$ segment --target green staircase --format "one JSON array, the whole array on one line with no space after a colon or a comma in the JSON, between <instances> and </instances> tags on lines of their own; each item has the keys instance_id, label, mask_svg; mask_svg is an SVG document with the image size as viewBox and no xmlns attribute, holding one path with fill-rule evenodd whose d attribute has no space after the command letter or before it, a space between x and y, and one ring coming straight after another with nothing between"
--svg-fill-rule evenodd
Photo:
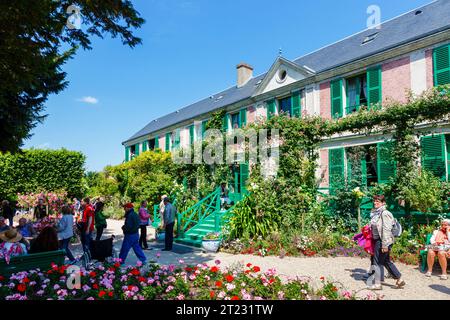
<instances>
[{"instance_id":1,"label":"green staircase","mask_svg":"<svg viewBox=\"0 0 450 320\"><path fill-rule=\"evenodd\" d=\"M210 233L221 233L224 223L238 201L239 201L243 198L239 195L235 194L229 196L234 203L232 207L226 210L221 209L220 188L218 188L207 196L185 211L177 215L177 236L174 242L191 246L200 247L204 236Z\"/></svg>"}]
</instances>

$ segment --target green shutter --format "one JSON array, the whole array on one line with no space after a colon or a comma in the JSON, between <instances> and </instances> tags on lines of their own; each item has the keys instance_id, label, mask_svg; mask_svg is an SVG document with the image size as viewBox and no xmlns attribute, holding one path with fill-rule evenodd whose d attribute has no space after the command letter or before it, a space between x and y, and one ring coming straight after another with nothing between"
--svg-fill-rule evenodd
<instances>
[{"instance_id":1,"label":"green shutter","mask_svg":"<svg viewBox=\"0 0 450 320\"><path fill-rule=\"evenodd\" d=\"M127 163L130 159L130 147L125 147L125 160Z\"/></svg>"},{"instance_id":2,"label":"green shutter","mask_svg":"<svg viewBox=\"0 0 450 320\"><path fill-rule=\"evenodd\" d=\"M396 172L396 163L393 158L392 154L394 142L391 141L387 142L382 142L377 145L377 164L378 184L384 184L389 183L391 177L394 177Z\"/></svg>"},{"instance_id":3,"label":"green shutter","mask_svg":"<svg viewBox=\"0 0 450 320\"><path fill-rule=\"evenodd\" d=\"M203 122L202 120L202 125L201 129L202 133L202 139L204 139L206 130L207 122L209 121L205 120Z\"/></svg>"},{"instance_id":4,"label":"green shutter","mask_svg":"<svg viewBox=\"0 0 450 320\"><path fill-rule=\"evenodd\" d=\"M247 123L247 108L243 109L241 109L240 112L239 121L240 119L240 128L245 127Z\"/></svg>"},{"instance_id":5,"label":"green shutter","mask_svg":"<svg viewBox=\"0 0 450 320\"><path fill-rule=\"evenodd\" d=\"M189 141L190 145L194 144L194 129L195 129L194 125L190 125L192 126L189 126Z\"/></svg>"},{"instance_id":6,"label":"green shutter","mask_svg":"<svg viewBox=\"0 0 450 320\"><path fill-rule=\"evenodd\" d=\"M450 181L450 135L445 135L446 139L446 147L447 155L446 153L447 159L447 172L448 176L447 181Z\"/></svg>"},{"instance_id":7,"label":"green shutter","mask_svg":"<svg viewBox=\"0 0 450 320\"><path fill-rule=\"evenodd\" d=\"M331 95L331 115L333 119L341 118L343 115L343 109L342 88L342 79L332 81L330 85Z\"/></svg>"},{"instance_id":8,"label":"green shutter","mask_svg":"<svg viewBox=\"0 0 450 320\"><path fill-rule=\"evenodd\" d=\"M140 152L139 148L140 150L140 145L138 142L135 146L135 154L136 158L140 153L139 150Z\"/></svg>"},{"instance_id":9,"label":"green shutter","mask_svg":"<svg viewBox=\"0 0 450 320\"><path fill-rule=\"evenodd\" d=\"M373 104L377 104L381 102L382 100L382 88L381 73L382 75L381 67L371 69L367 70L367 87L368 97L367 97L369 109L371 108Z\"/></svg>"},{"instance_id":10,"label":"green shutter","mask_svg":"<svg viewBox=\"0 0 450 320\"><path fill-rule=\"evenodd\" d=\"M246 191L246 183L249 177L249 167L248 163L244 163L240 164L240 187L241 193L245 193Z\"/></svg>"},{"instance_id":11,"label":"green shutter","mask_svg":"<svg viewBox=\"0 0 450 320\"><path fill-rule=\"evenodd\" d=\"M300 118L301 116L301 91L296 91L298 92L294 92L292 96L291 113L292 117L295 117Z\"/></svg>"},{"instance_id":12,"label":"green shutter","mask_svg":"<svg viewBox=\"0 0 450 320\"><path fill-rule=\"evenodd\" d=\"M229 128L229 122L230 116L227 112L227 115L226 113L223 119L223 132L228 132Z\"/></svg>"},{"instance_id":13,"label":"green shutter","mask_svg":"<svg viewBox=\"0 0 450 320\"><path fill-rule=\"evenodd\" d=\"M433 173L435 176L444 180L446 179L446 172L445 139L445 135L435 135L431 136L421 137L422 159L422 167L427 170Z\"/></svg>"},{"instance_id":14,"label":"green shutter","mask_svg":"<svg viewBox=\"0 0 450 320\"><path fill-rule=\"evenodd\" d=\"M166 133L165 138L165 150L166 152L170 151L170 145L171 133Z\"/></svg>"},{"instance_id":15,"label":"green shutter","mask_svg":"<svg viewBox=\"0 0 450 320\"><path fill-rule=\"evenodd\" d=\"M175 134L174 143L173 149L178 149L180 146L180 129L176 129L178 130L175 130Z\"/></svg>"},{"instance_id":16,"label":"green shutter","mask_svg":"<svg viewBox=\"0 0 450 320\"><path fill-rule=\"evenodd\" d=\"M329 187L332 191L338 188L343 185L345 179L344 172L344 148L339 148L335 149L329 149Z\"/></svg>"},{"instance_id":17,"label":"green shutter","mask_svg":"<svg viewBox=\"0 0 450 320\"><path fill-rule=\"evenodd\" d=\"M267 102L267 118L268 120L271 119L276 112L276 102L275 100L271 100Z\"/></svg>"},{"instance_id":18,"label":"green shutter","mask_svg":"<svg viewBox=\"0 0 450 320\"><path fill-rule=\"evenodd\" d=\"M159 147L159 136L156 136L155 139L155 149L158 149Z\"/></svg>"},{"instance_id":19,"label":"green shutter","mask_svg":"<svg viewBox=\"0 0 450 320\"><path fill-rule=\"evenodd\" d=\"M433 52L434 77L434 82L435 86L449 84L450 82L450 45L443 46L445 47L436 48Z\"/></svg>"},{"instance_id":20,"label":"green shutter","mask_svg":"<svg viewBox=\"0 0 450 320\"><path fill-rule=\"evenodd\" d=\"M144 141L142 144L142 152L143 152L147 151L148 143L148 141Z\"/></svg>"}]
</instances>

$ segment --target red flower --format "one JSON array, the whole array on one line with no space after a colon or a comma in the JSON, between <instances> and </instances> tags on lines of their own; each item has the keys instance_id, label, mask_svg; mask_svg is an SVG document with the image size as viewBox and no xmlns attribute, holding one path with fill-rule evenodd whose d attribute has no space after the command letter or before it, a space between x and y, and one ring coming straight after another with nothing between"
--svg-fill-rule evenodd
<instances>
[{"instance_id":1,"label":"red flower","mask_svg":"<svg viewBox=\"0 0 450 320\"><path fill-rule=\"evenodd\" d=\"M221 281L216 281L215 283L216 287L221 288L223 284Z\"/></svg>"},{"instance_id":2,"label":"red flower","mask_svg":"<svg viewBox=\"0 0 450 320\"><path fill-rule=\"evenodd\" d=\"M26 290L26 285L24 284L18 284L17 286L17 290L20 292L25 292Z\"/></svg>"},{"instance_id":3,"label":"red flower","mask_svg":"<svg viewBox=\"0 0 450 320\"><path fill-rule=\"evenodd\" d=\"M94 283L92 287L95 289L98 289L99 288L98 284Z\"/></svg>"},{"instance_id":4,"label":"red flower","mask_svg":"<svg viewBox=\"0 0 450 320\"><path fill-rule=\"evenodd\" d=\"M230 283L231 282L235 279L234 278L232 275L227 275L225 279L226 279L226 281Z\"/></svg>"},{"instance_id":5,"label":"red flower","mask_svg":"<svg viewBox=\"0 0 450 320\"><path fill-rule=\"evenodd\" d=\"M120 268L120 263L118 262L117 261L114 265L114 267L118 268L119 266Z\"/></svg>"},{"instance_id":6,"label":"red flower","mask_svg":"<svg viewBox=\"0 0 450 320\"><path fill-rule=\"evenodd\" d=\"M29 283L30 281L31 280L27 277L26 277L21 281L24 283Z\"/></svg>"},{"instance_id":7,"label":"red flower","mask_svg":"<svg viewBox=\"0 0 450 320\"><path fill-rule=\"evenodd\" d=\"M140 271L135 268L131 270L131 274L135 276L140 275Z\"/></svg>"},{"instance_id":8,"label":"red flower","mask_svg":"<svg viewBox=\"0 0 450 320\"><path fill-rule=\"evenodd\" d=\"M215 294L214 291L210 291L209 294L211 299L214 298Z\"/></svg>"},{"instance_id":9,"label":"red flower","mask_svg":"<svg viewBox=\"0 0 450 320\"><path fill-rule=\"evenodd\" d=\"M245 273L248 274L252 271L250 270L246 270Z\"/></svg>"},{"instance_id":10,"label":"red flower","mask_svg":"<svg viewBox=\"0 0 450 320\"><path fill-rule=\"evenodd\" d=\"M6 279L4 277L0 275L0 281L4 281Z\"/></svg>"},{"instance_id":11,"label":"red flower","mask_svg":"<svg viewBox=\"0 0 450 320\"><path fill-rule=\"evenodd\" d=\"M91 271L89 274L90 277L96 277L97 274L95 273L97 272Z\"/></svg>"},{"instance_id":12,"label":"red flower","mask_svg":"<svg viewBox=\"0 0 450 320\"><path fill-rule=\"evenodd\" d=\"M117 270L113 267L111 267L110 266L109 271L115 272Z\"/></svg>"},{"instance_id":13,"label":"red flower","mask_svg":"<svg viewBox=\"0 0 450 320\"><path fill-rule=\"evenodd\" d=\"M324 281L325 279L324 275L323 277L322 275L320 278L321 281Z\"/></svg>"},{"instance_id":14,"label":"red flower","mask_svg":"<svg viewBox=\"0 0 450 320\"><path fill-rule=\"evenodd\" d=\"M271 284L276 280L273 278L271 278L269 281L270 285Z\"/></svg>"},{"instance_id":15,"label":"red flower","mask_svg":"<svg viewBox=\"0 0 450 320\"><path fill-rule=\"evenodd\" d=\"M230 299L233 300L239 300L241 299L237 296L234 296Z\"/></svg>"},{"instance_id":16,"label":"red flower","mask_svg":"<svg viewBox=\"0 0 450 320\"><path fill-rule=\"evenodd\" d=\"M109 291L111 292L108 292L108 296L111 297L113 297L113 292Z\"/></svg>"},{"instance_id":17,"label":"red flower","mask_svg":"<svg viewBox=\"0 0 450 320\"><path fill-rule=\"evenodd\" d=\"M128 291L131 291L132 290L134 286L132 285L128 285Z\"/></svg>"},{"instance_id":18,"label":"red flower","mask_svg":"<svg viewBox=\"0 0 450 320\"><path fill-rule=\"evenodd\" d=\"M196 265L194 268L194 271L197 271L198 269L198 267Z\"/></svg>"},{"instance_id":19,"label":"red flower","mask_svg":"<svg viewBox=\"0 0 450 320\"><path fill-rule=\"evenodd\" d=\"M138 279L139 282L145 282L146 278L145 280L145 277L140 276Z\"/></svg>"},{"instance_id":20,"label":"red flower","mask_svg":"<svg viewBox=\"0 0 450 320\"><path fill-rule=\"evenodd\" d=\"M210 271L215 273L219 271L219 268L216 266L212 266L214 267L211 267Z\"/></svg>"},{"instance_id":21,"label":"red flower","mask_svg":"<svg viewBox=\"0 0 450 320\"><path fill-rule=\"evenodd\" d=\"M249 262L246 266L249 268L252 266L251 262L250 264Z\"/></svg>"},{"instance_id":22,"label":"red flower","mask_svg":"<svg viewBox=\"0 0 450 320\"><path fill-rule=\"evenodd\" d=\"M253 267L253 272L255 272L255 273L260 271L260 267L256 266Z\"/></svg>"},{"instance_id":23,"label":"red flower","mask_svg":"<svg viewBox=\"0 0 450 320\"><path fill-rule=\"evenodd\" d=\"M192 270L193 269L189 267L185 267L184 271L185 270L187 272L191 272Z\"/></svg>"},{"instance_id":24,"label":"red flower","mask_svg":"<svg viewBox=\"0 0 450 320\"><path fill-rule=\"evenodd\" d=\"M106 291L102 290L98 293L98 297L101 298L105 295L106 295Z\"/></svg>"},{"instance_id":25,"label":"red flower","mask_svg":"<svg viewBox=\"0 0 450 320\"><path fill-rule=\"evenodd\" d=\"M334 288L333 286L332 291L337 292L338 290L335 286Z\"/></svg>"}]
</instances>

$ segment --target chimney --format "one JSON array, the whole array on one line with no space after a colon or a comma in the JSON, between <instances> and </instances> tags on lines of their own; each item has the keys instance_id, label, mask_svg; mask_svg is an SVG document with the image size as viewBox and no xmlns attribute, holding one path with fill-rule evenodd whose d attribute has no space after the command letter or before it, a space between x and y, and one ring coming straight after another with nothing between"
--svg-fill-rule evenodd
<instances>
[{"instance_id":1,"label":"chimney","mask_svg":"<svg viewBox=\"0 0 450 320\"><path fill-rule=\"evenodd\" d=\"M253 67L245 63L241 63L237 65L237 87L239 88L245 85L253 76Z\"/></svg>"}]
</instances>

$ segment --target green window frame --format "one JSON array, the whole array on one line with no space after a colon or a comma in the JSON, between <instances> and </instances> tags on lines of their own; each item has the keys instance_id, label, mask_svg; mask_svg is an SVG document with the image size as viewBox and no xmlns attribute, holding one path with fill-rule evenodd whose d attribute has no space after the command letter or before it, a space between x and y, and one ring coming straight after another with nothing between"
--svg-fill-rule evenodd
<instances>
[{"instance_id":1,"label":"green window frame","mask_svg":"<svg viewBox=\"0 0 450 320\"><path fill-rule=\"evenodd\" d=\"M125 147L125 162L131 161L130 160L130 147Z\"/></svg>"},{"instance_id":2,"label":"green window frame","mask_svg":"<svg viewBox=\"0 0 450 320\"><path fill-rule=\"evenodd\" d=\"M434 85L436 86L448 84L450 83L450 44L437 48L433 50L433 65L434 73L433 71L434 79Z\"/></svg>"},{"instance_id":3,"label":"green window frame","mask_svg":"<svg viewBox=\"0 0 450 320\"><path fill-rule=\"evenodd\" d=\"M222 128L224 133L227 133L229 130L230 124L229 126L230 118L231 118L230 114L227 113L223 118L223 124Z\"/></svg>"},{"instance_id":4,"label":"green window frame","mask_svg":"<svg viewBox=\"0 0 450 320\"><path fill-rule=\"evenodd\" d=\"M166 133L165 138L165 151L168 152L170 151L171 141L171 133Z\"/></svg>"},{"instance_id":5,"label":"green window frame","mask_svg":"<svg viewBox=\"0 0 450 320\"><path fill-rule=\"evenodd\" d=\"M336 119L344 117L343 116L343 100L342 93L343 95L342 88L343 82L342 78L337 80L331 81L330 85L331 97L331 115L332 119Z\"/></svg>"},{"instance_id":6,"label":"green window frame","mask_svg":"<svg viewBox=\"0 0 450 320\"><path fill-rule=\"evenodd\" d=\"M155 139L155 149L158 149L159 147L159 136L156 136Z\"/></svg>"},{"instance_id":7,"label":"green window frame","mask_svg":"<svg viewBox=\"0 0 450 320\"><path fill-rule=\"evenodd\" d=\"M275 101L274 99L267 102L267 119L270 120L276 113L276 99Z\"/></svg>"},{"instance_id":8,"label":"green window frame","mask_svg":"<svg viewBox=\"0 0 450 320\"><path fill-rule=\"evenodd\" d=\"M301 90L292 93L291 115L293 117L295 117L300 118L301 116L302 109L301 102L302 92Z\"/></svg>"},{"instance_id":9,"label":"green window frame","mask_svg":"<svg viewBox=\"0 0 450 320\"><path fill-rule=\"evenodd\" d=\"M144 141L143 143L142 141L142 152L146 152L148 148L148 141Z\"/></svg>"},{"instance_id":10,"label":"green window frame","mask_svg":"<svg viewBox=\"0 0 450 320\"><path fill-rule=\"evenodd\" d=\"M179 148L180 146L180 129L176 129L174 133L175 136L174 137L173 149L175 150Z\"/></svg>"},{"instance_id":11,"label":"green window frame","mask_svg":"<svg viewBox=\"0 0 450 320\"><path fill-rule=\"evenodd\" d=\"M139 156L140 152L140 143L137 143L135 146L135 155L136 157Z\"/></svg>"}]
</instances>

